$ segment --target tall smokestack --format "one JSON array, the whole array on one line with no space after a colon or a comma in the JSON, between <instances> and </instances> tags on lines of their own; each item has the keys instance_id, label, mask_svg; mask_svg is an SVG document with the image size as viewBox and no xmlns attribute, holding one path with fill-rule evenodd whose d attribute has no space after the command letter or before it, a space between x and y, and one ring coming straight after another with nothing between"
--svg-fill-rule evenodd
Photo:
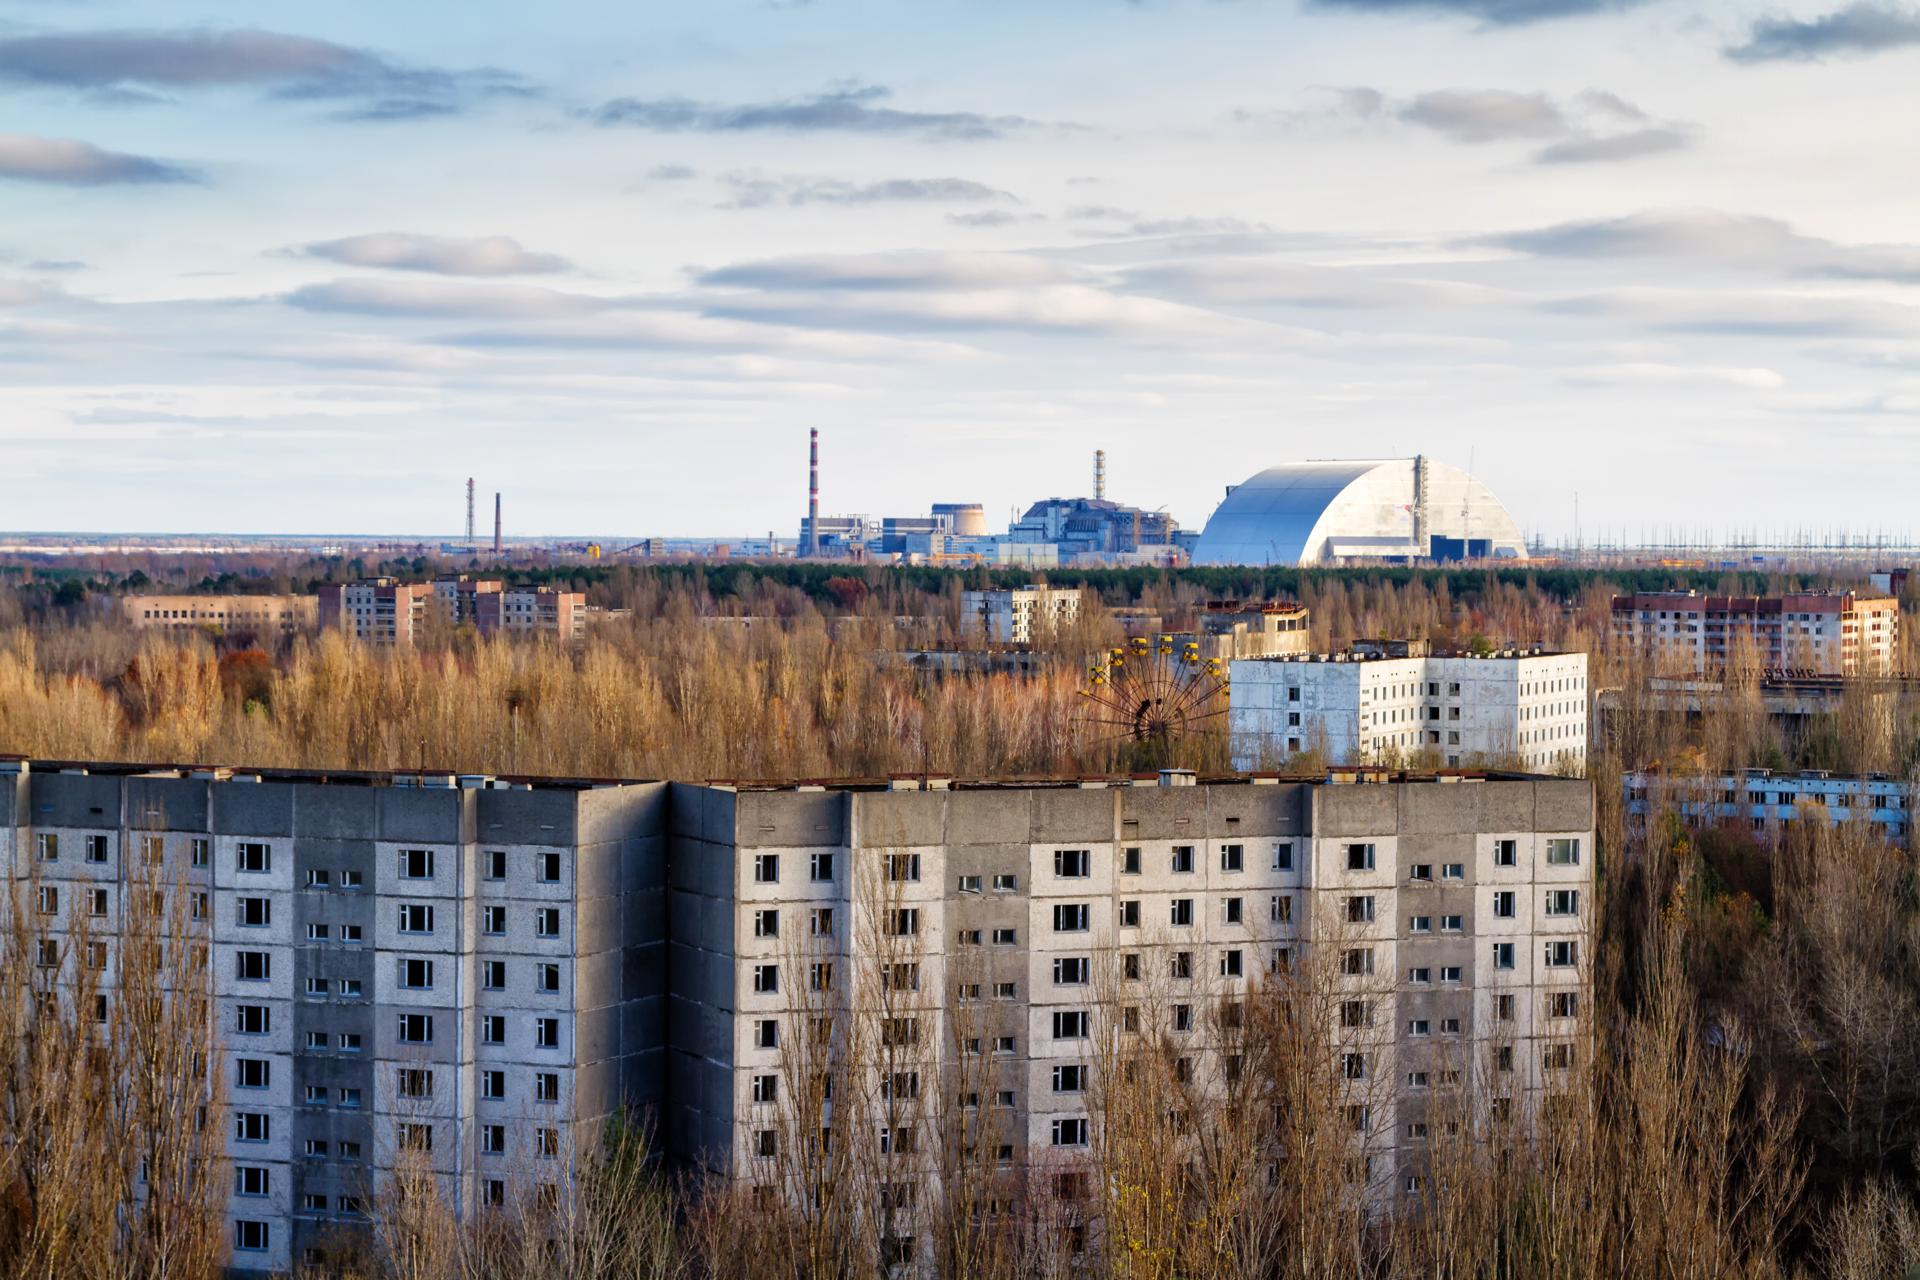
<instances>
[{"instance_id":1,"label":"tall smokestack","mask_svg":"<svg viewBox=\"0 0 1920 1280\"><path fill-rule=\"evenodd\" d=\"M501 493L496 490L495 499L495 520L493 546L493 553L497 556L501 555L503 550L502 537L502 516Z\"/></svg>"},{"instance_id":2,"label":"tall smokestack","mask_svg":"<svg viewBox=\"0 0 1920 1280\"><path fill-rule=\"evenodd\" d=\"M819 508L819 468L818 429L810 429L810 447L808 533L805 551L807 556L812 557L819 555L819 535L818 530Z\"/></svg>"},{"instance_id":3,"label":"tall smokestack","mask_svg":"<svg viewBox=\"0 0 1920 1280\"><path fill-rule=\"evenodd\" d=\"M475 538L475 480L470 476L466 483L466 513L465 538L467 545L471 546Z\"/></svg>"},{"instance_id":4,"label":"tall smokestack","mask_svg":"<svg viewBox=\"0 0 1920 1280\"><path fill-rule=\"evenodd\" d=\"M1094 499L1103 501L1105 497L1105 466L1106 456L1103 448L1095 452L1094 477Z\"/></svg>"}]
</instances>

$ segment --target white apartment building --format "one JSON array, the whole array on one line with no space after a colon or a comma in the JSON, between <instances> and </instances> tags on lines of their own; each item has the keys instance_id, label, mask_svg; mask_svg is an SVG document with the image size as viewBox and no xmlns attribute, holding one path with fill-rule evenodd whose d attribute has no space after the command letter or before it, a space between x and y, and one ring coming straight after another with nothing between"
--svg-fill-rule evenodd
<instances>
[{"instance_id":1,"label":"white apartment building","mask_svg":"<svg viewBox=\"0 0 1920 1280\"><path fill-rule=\"evenodd\" d=\"M1043 585L1003 590L967 591L962 593L962 627L976 637L995 644L1029 644L1052 636L1077 621L1082 606L1082 591L1077 588L1051 588Z\"/></svg>"},{"instance_id":2,"label":"white apartment building","mask_svg":"<svg viewBox=\"0 0 1920 1280\"><path fill-rule=\"evenodd\" d=\"M1355 764L1436 756L1449 767L1516 762L1528 769L1585 768L1588 732L1587 655L1510 649L1483 656L1427 653L1420 643L1357 646L1351 653L1238 660L1230 665L1229 725L1235 766L1242 769L1266 767L1304 751L1321 750L1329 761Z\"/></svg>"},{"instance_id":3,"label":"white apartment building","mask_svg":"<svg viewBox=\"0 0 1920 1280\"><path fill-rule=\"evenodd\" d=\"M1614 597L1611 603L1612 632L1617 642L1639 649L1664 670L1712 675L1744 661L1765 670L1848 676L1893 674L1900 618L1897 598L1860 596L1852 592L1808 592L1769 597L1706 596L1691 591L1642 593Z\"/></svg>"},{"instance_id":4,"label":"white apartment building","mask_svg":"<svg viewBox=\"0 0 1920 1280\"><path fill-rule=\"evenodd\" d=\"M1628 821L1643 825L1651 814L1671 810L1689 827L1730 826L1765 836L1777 835L1796 823L1806 821L1873 823L1892 842L1904 845L1912 832L1914 789L1912 781L1879 775L1861 776L1836 775L1826 771L1786 772L1755 768L1736 773L1693 776L1671 775L1652 770L1633 770L1622 777Z\"/></svg>"}]
</instances>

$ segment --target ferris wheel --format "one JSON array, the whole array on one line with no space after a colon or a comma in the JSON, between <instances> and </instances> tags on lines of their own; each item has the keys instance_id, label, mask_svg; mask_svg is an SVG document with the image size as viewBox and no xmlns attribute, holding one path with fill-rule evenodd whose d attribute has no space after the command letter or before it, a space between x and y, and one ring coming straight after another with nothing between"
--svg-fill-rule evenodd
<instances>
[{"instance_id":1,"label":"ferris wheel","mask_svg":"<svg viewBox=\"0 0 1920 1280\"><path fill-rule=\"evenodd\" d=\"M1206 722L1226 714L1228 679L1219 659L1200 657L1198 642L1163 633L1154 639L1135 637L1128 645L1109 650L1089 668L1087 688L1080 690L1079 724L1091 740L1165 746L1192 733Z\"/></svg>"}]
</instances>

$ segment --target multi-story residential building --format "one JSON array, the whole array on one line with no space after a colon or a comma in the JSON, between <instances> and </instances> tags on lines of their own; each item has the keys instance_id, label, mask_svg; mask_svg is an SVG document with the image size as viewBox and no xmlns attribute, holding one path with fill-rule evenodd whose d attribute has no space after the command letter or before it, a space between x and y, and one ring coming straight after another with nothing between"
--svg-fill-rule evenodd
<instances>
[{"instance_id":1,"label":"multi-story residential building","mask_svg":"<svg viewBox=\"0 0 1920 1280\"><path fill-rule=\"evenodd\" d=\"M1263 603L1231 601L1211 601L1200 615L1200 633L1191 637L1198 645L1198 656L1222 661L1307 654L1311 650L1310 613L1305 605L1287 601Z\"/></svg>"},{"instance_id":2,"label":"multi-story residential building","mask_svg":"<svg viewBox=\"0 0 1920 1280\"><path fill-rule=\"evenodd\" d=\"M504 631L517 634L546 634L570 641L585 639L587 606L585 594L543 586L535 588L513 588L475 596L474 623L482 635Z\"/></svg>"},{"instance_id":3,"label":"multi-story residential building","mask_svg":"<svg viewBox=\"0 0 1920 1280\"><path fill-rule=\"evenodd\" d=\"M1364 1184L1379 1195L1418 1175L1427 1106L1449 1072L1482 1059L1497 1098L1532 1100L1570 1063L1584 1000L1594 823L1590 783L1519 775L1397 776L1351 769L1314 782L1257 776L1202 782L1179 770L1137 778L979 784L935 778L864 784L703 785L65 765L0 761L0 856L16 876L109 891L94 933L111 939L116 896L153 856L204 895L237 1181L230 1211L239 1270L286 1270L359 1215L401 1146L423 1149L461 1212L502 1198L508 1178L563 1178L573 1137L623 1103L651 1110L668 1153L753 1182L793 1130L790 1092L819 1025L866 1026L880 1101L898 1109L871 1136L881 1153L913 1151L916 1124L936 1125L949 1105L997 1116L996 1165L1048 1169L1088 1157L1095 1033L1161 1028L1200 1060L1223 1055L1217 1029L1270 975L1325 959L1343 1011L1370 1032L1341 1058L1342 1076L1363 1091ZM835 1121L856 1142L857 1101L846 1097Z\"/></svg>"},{"instance_id":4,"label":"multi-story residential building","mask_svg":"<svg viewBox=\"0 0 1920 1280\"><path fill-rule=\"evenodd\" d=\"M1041 584L1022 588L962 592L962 624L973 636L997 644L1027 644L1050 638L1079 619L1083 592L1077 588L1053 588Z\"/></svg>"},{"instance_id":5,"label":"multi-story residential building","mask_svg":"<svg viewBox=\"0 0 1920 1280\"><path fill-rule=\"evenodd\" d=\"M1437 756L1450 766L1516 762L1528 769L1585 769L1588 731L1587 655L1510 649L1486 654L1432 654L1419 642L1361 643L1348 653L1236 661L1230 667L1229 724L1236 767L1253 768L1310 750L1320 750L1331 761L1358 763Z\"/></svg>"},{"instance_id":6,"label":"multi-story residential building","mask_svg":"<svg viewBox=\"0 0 1920 1280\"><path fill-rule=\"evenodd\" d=\"M188 631L212 628L228 633L250 632L263 639L313 630L318 620L317 599L308 596L236 595L144 595L122 597L123 616L134 628Z\"/></svg>"},{"instance_id":7,"label":"multi-story residential building","mask_svg":"<svg viewBox=\"0 0 1920 1280\"><path fill-rule=\"evenodd\" d=\"M46 766L0 760L0 864L53 890L69 916L87 902L94 936L112 939L121 895L153 858L197 896L211 932L210 974L228 1102L235 1193L229 1207L236 1269L286 1272L337 1227L363 1221L363 1197L402 1141L424 1146L451 1202L462 1210L502 1198L510 1177L557 1177L574 1132L628 1101L655 1101L664 1057L663 784L512 783L437 775L311 775L91 765Z\"/></svg>"},{"instance_id":8,"label":"multi-story residential building","mask_svg":"<svg viewBox=\"0 0 1920 1280\"><path fill-rule=\"evenodd\" d=\"M1776 836L1797 822L1817 820L1832 823L1859 821L1873 823L1889 840L1904 844L1912 832L1914 783L1881 775L1857 776L1835 775L1825 771L1787 772L1751 768L1740 773L1693 776L1669 775L1656 770L1632 770L1622 777L1628 821L1643 825L1651 814L1670 811L1689 827L1723 826Z\"/></svg>"},{"instance_id":9,"label":"multi-story residential building","mask_svg":"<svg viewBox=\"0 0 1920 1280\"><path fill-rule=\"evenodd\" d=\"M1863 596L1850 592L1808 592L1769 597L1704 596L1692 591L1617 595L1610 604L1614 639L1637 648L1665 670L1710 674L1744 663L1760 669L1848 676L1881 676L1893 673L1899 626L1899 601L1891 596Z\"/></svg>"},{"instance_id":10,"label":"multi-story residential building","mask_svg":"<svg viewBox=\"0 0 1920 1280\"><path fill-rule=\"evenodd\" d=\"M463 574L444 576L436 579L433 584L435 606L440 620L449 625L476 625L478 616L489 604L490 598L499 594L505 585L498 579L478 579Z\"/></svg>"},{"instance_id":11,"label":"multi-story residential building","mask_svg":"<svg viewBox=\"0 0 1920 1280\"><path fill-rule=\"evenodd\" d=\"M403 583L391 578L373 578L346 584L325 584L318 591L318 617L321 628L340 627L361 642L384 645L411 646L428 626L436 588L430 583Z\"/></svg>"}]
</instances>

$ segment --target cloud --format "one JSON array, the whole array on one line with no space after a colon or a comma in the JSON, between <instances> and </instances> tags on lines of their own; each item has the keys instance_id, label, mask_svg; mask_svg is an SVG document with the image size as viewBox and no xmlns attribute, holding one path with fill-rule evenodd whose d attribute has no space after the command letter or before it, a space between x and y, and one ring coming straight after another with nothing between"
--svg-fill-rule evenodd
<instances>
[{"instance_id":1,"label":"cloud","mask_svg":"<svg viewBox=\"0 0 1920 1280\"><path fill-rule=\"evenodd\" d=\"M401 233L374 233L309 244L289 251L295 255L323 259L350 266L424 272L447 275L487 277L547 273L567 270L572 264L558 255L530 252L510 237L453 238Z\"/></svg>"},{"instance_id":2,"label":"cloud","mask_svg":"<svg viewBox=\"0 0 1920 1280\"><path fill-rule=\"evenodd\" d=\"M1775 219L1726 213L1708 208L1641 212L1617 218L1568 222L1487 237L1487 243L1539 256L1583 258L1693 257L1752 264L1791 266L1827 243L1797 235L1787 223Z\"/></svg>"},{"instance_id":3,"label":"cloud","mask_svg":"<svg viewBox=\"0 0 1920 1280\"><path fill-rule=\"evenodd\" d=\"M780 203L792 206L816 204L863 205L887 202L940 202L957 203L1003 201L1018 203L1012 194L972 180L950 177L911 179L892 179L863 184L836 179L768 176L753 174L729 174L723 179L735 195L724 207L755 208Z\"/></svg>"},{"instance_id":4,"label":"cloud","mask_svg":"<svg viewBox=\"0 0 1920 1280\"><path fill-rule=\"evenodd\" d=\"M1569 123L1558 107L1543 93L1517 93L1494 90L1444 90L1420 94L1398 108L1395 113L1400 120L1434 130L1457 142L1476 143L1516 138L1535 139L1561 136L1569 131Z\"/></svg>"},{"instance_id":5,"label":"cloud","mask_svg":"<svg viewBox=\"0 0 1920 1280\"><path fill-rule=\"evenodd\" d=\"M841 132L911 135L950 140L986 140L1037 126L1039 122L1012 115L992 116L969 112L920 112L881 105L892 93L883 86L851 86L808 97L759 104L723 105L678 98L660 99L619 98L607 102L592 113L594 121L603 126L629 126L667 132Z\"/></svg>"},{"instance_id":6,"label":"cloud","mask_svg":"<svg viewBox=\"0 0 1920 1280\"><path fill-rule=\"evenodd\" d=\"M1436 13L1470 17L1494 26L1517 25L1621 10L1632 7L1642 0L1312 0L1317 7L1383 14Z\"/></svg>"},{"instance_id":7,"label":"cloud","mask_svg":"<svg viewBox=\"0 0 1920 1280\"><path fill-rule=\"evenodd\" d=\"M1231 260L1152 265L1123 272L1120 279L1127 289L1170 295L1209 305L1261 305L1315 309L1379 309L1479 307L1511 299L1509 295L1479 285L1396 279L1371 271L1306 264Z\"/></svg>"},{"instance_id":8,"label":"cloud","mask_svg":"<svg viewBox=\"0 0 1920 1280\"><path fill-rule=\"evenodd\" d=\"M611 304L613 300L519 284L472 285L417 281L355 278L302 287L284 296L285 303L307 311L385 316L504 318L518 319L582 313Z\"/></svg>"},{"instance_id":9,"label":"cloud","mask_svg":"<svg viewBox=\"0 0 1920 1280\"><path fill-rule=\"evenodd\" d=\"M252 29L231 30L113 30L0 38L0 82L19 86L87 90L128 104L159 97L156 92L257 86L284 100L365 100L340 112L336 118L373 121L418 119L457 111L482 97L532 95L536 88L519 76L492 67L460 71L400 65L369 51L313 38Z\"/></svg>"},{"instance_id":10,"label":"cloud","mask_svg":"<svg viewBox=\"0 0 1920 1280\"><path fill-rule=\"evenodd\" d=\"M61 296L60 290L35 282L0 278L0 306L13 306L30 305L55 299Z\"/></svg>"},{"instance_id":11,"label":"cloud","mask_svg":"<svg viewBox=\"0 0 1920 1280\"><path fill-rule=\"evenodd\" d=\"M1858 0L1853 5L1805 22L1791 17L1760 18L1753 23L1746 43L1725 49L1726 56L1733 61L1747 63L1771 61L1816 61L1831 56L1865 56L1891 49L1920 44L1920 10L1868 0Z\"/></svg>"},{"instance_id":12,"label":"cloud","mask_svg":"<svg viewBox=\"0 0 1920 1280\"><path fill-rule=\"evenodd\" d=\"M26 135L0 133L0 177L74 186L152 183L189 183L199 181L198 175L186 168L153 158L109 151L79 140L42 138Z\"/></svg>"},{"instance_id":13,"label":"cloud","mask_svg":"<svg viewBox=\"0 0 1920 1280\"><path fill-rule=\"evenodd\" d=\"M901 253L858 255L807 255L743 263L705 272L696 277L701 285L781 291L969 291L1057 284L1076 277L1068 268L1030 255L979 253Z\"/></svg>"},{"instance_id":14,"label":"cloud","mask_svg":"<svg viewBox=\"0 0 1920 1280\"><path fill-rule=\"evenodd\" d=\"M1634 287L1554 300L1542 304L1541 310L1551 314L1601 317L1650 325L1673 332L1754 337L1810 338L1905 337L1920 335L1920 309L1871 299L1809 296L1780 292L1699 294L1661 288Z\"/></svg>"},{"instance_id":15,"label":"cloud","mask_svg":"<svg viewBox=\"0 0 1920 1280\"><path fill-rule=\"evenodd\" d=\"M1001 209L992 209L949 213L945 219L954 225L972 228L996 228L1022 223L1046 220L1044 215L1037 213L1017 213Z\"/></svg>"},{"instance_id":16,"label":"cloud","mask_svg":"<svg viewBox=\"0 0 1920 1280\"><path fill-rule=\"evenodd\" d=\"M1576 137L1552 144L1535 153L1534 162L1543 164L1615 162L1682 149L1690 144L1690 137L1684 130L1660 127L1601 137Z\"/></svg>"},{"instance_id":17,"label":"cloud","mask_svg":"<svg viewBox=\"0 0 1920 1280\"><path fill-rule=\"evenodd\" d=\"M1126 295L1085 284L1057 284L1017 288L801 294L744 294L707 306L706 315L816 328L878 332L964 332L1073 333L1159 340L1178 340L1200 336L1220 336L1249 326L1247 322L1161 299Z\"/></svg>"},{"instance_id":18,"label":"cloud","mask_svg":"<svg viewBox=\"0 0 1920 1280\"><path fill-rule=\"evenodd\" d=\"M663 164L654 167L647 175L647 180L655 182L669 182L689 180L697 177L697 170L690 166L677 164Z\"/></svg>"},{"instance_id":19,"label":"cloud","mask_svg":"<svg viewBox=\"0 0 1920 1280\"><path fill-rule=\"evenodd\" d=\"M1104 223L1110 225L1081 228L1076 234L1090 237L1119 238L1229 235L1241 236L1271 233L1273 229L1267 225L1228 216L1159 218L1147 216L1131 210L1103 205L1070 206L1065 216L1071 219L1088 223Z\"/></svg>"}]
</instances>

